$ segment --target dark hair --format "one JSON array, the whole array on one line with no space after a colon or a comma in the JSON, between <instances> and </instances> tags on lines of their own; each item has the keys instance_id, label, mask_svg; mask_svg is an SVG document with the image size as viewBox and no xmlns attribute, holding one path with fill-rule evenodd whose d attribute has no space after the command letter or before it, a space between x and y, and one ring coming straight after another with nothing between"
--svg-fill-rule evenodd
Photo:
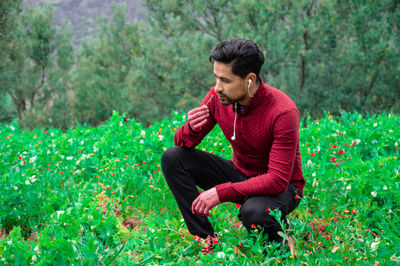
<instances>
[{"instance_id":1,"label":"dark hair","mask_svg":"<svg viewBox=\"0 0 400 266\"><path fill-rule=\"evenodd\" d=\"M261 68L264 62L264 56L260 49L253 41L241 39L234 39L230 40L227 40L220 43L213 48L209 59L212 64L216 61L228 64L232 63L232 73L239 76L243 79L251 72L255 73L257 77L257 81L260 81L260 76L259 78Z\"/></svg>"}]
</instances>

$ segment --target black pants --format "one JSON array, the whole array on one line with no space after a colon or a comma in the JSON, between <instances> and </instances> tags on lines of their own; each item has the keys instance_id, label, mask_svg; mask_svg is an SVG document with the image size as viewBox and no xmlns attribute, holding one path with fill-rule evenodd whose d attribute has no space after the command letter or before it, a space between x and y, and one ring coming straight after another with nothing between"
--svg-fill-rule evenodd
<instances>
[{"instance_id":1,"label":"black pants","mask_svg":"<svg viewBox=\"0 0 400 266\"><path fill-rule=\"evenodd\" d=\"M220 157L216 155L205 152L199 150L180 147L173 147L164 152L161 159L162 170L170 189L174 196L190 233L205 238L209 235L214 235L214 230L207 217L198 215L192 213L191 208L192 202L198 197L199 193L197 186L205 190L212 188L219 184L227 182L239 182L247 180L249 177L234 169L233 162ZM296 194L301 196L297 187L290 184L287 190L281 194L276 195L256 196L249 197L238 203L242 204L238 216L244 226L249 232L253 230L252 225L263 227L264 233L268 235L268 241L282 242L282 238L276 232L283 230L276 219L267 212L267 208L273 210L277 208L281 210L282 214L281 220L286 222L286 216L298 206L300 198L296 199Z\"/></svg>"}]
</instances>

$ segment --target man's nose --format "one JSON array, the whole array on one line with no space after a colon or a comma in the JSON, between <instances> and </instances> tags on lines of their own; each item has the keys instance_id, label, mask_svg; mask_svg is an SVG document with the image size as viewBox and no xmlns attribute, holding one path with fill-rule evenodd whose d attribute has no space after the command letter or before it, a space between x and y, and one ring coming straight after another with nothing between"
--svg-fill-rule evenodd
<instances>
[{"instance_id":1,"label":"man's nose","mask_svg":"<svg viewBox=\"0 0 400 266\"><path fill-rule=\"evenodd\" d=\"M217 81L214 89L216 93L218 93L222 92L222 88L219 83L218 81Z\"/></svg>"}]
</instances>

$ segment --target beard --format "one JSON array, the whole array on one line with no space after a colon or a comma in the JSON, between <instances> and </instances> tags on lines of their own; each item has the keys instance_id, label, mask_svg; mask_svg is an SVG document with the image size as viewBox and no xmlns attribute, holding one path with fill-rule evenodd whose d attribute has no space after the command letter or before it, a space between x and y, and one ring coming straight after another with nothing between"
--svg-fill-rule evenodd
<instances>
[{"instance_id":1,"label":"beard","mask_svg":"<svg viewBox=\"0 0 400 266\"><path fill-rule=\"evenodd\" d=\"M218 98L219 98L221 104L227 106L232 104L236 102L238 102L244 99L246 97L244 96L239 97L235 98L232 98L228 96L227 95L222 93L223 94L218 94Z\"/></svg>"}]
</instances>

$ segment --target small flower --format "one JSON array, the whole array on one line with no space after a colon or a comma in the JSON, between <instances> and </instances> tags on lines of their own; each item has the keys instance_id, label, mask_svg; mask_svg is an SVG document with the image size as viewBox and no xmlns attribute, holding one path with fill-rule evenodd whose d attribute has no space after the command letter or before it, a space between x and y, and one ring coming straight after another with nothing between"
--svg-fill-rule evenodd
<instances>
[{"instance_id":1,"label":"small flower","mask_svg":"<svg viewBox=\"0 0 400 266\"><path fill-rule=\"evenodd\" d=\"M340 155L344 154L345 152L342 150L341 150L337 153Z\"/></svg>"},{"instance_id":2,"label":"small flower","mask_svg":"<svg viewBox=\"0 0 400 266\"><path fill-rule=\"evenodd\" d=\"M296 200L300 197L298 196L300 195L296 194L295 199Z\"/></svg>"},{"instance_id":3,"label":"small flower","mask_svg":"<svg viewBox=\"0 0 400 266\"><path fill-rule=\"evenodd\" d=\"M378 196L377 195L377 192L375 191L371 191L371 195L374 197Z\"/></svg>"},{"instance_id":4,"label":"small flower","mask_svg":"<svg viewBox=\"0 0 400 266\"><path fill-rule=\"evenodd\" d=\"M223 252L218 252L217 255L218 258L225 258L225 253Z\"/></svg>"},{"instance_id":5,"label":"small flower","mask_svg":"<svg viewBox=\"0 0 400 266\"><path fill-rule=\"evenodd\" d=\"M66 184L61 184L61 187L64 187L65 185Z\"/></svg>"}]
</instances>

